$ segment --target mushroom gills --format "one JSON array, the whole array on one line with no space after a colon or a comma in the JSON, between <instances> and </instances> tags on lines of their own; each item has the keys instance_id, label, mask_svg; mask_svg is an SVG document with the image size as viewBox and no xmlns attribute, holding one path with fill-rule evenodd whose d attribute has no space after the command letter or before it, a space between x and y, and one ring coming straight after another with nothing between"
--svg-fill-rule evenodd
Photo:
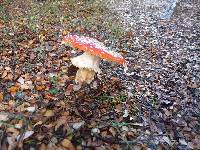
<instances>
[{"instance_id":1,"label":"mushroom gills","mask_svg":"<svg viewBox=\"0 0 200 150\"><path fill-rule=\"evenodd\" d=\"M101 73L101 71L99 67L99 64L101 60L100 58L87 52L83 53L82 55L72 58L71 61L73 65L79 68L79 69L76 74L75 82L82 83L86 82L84 83L90 84L93 79L94 79L95 73Z\"/></svg>"}]
</instances>

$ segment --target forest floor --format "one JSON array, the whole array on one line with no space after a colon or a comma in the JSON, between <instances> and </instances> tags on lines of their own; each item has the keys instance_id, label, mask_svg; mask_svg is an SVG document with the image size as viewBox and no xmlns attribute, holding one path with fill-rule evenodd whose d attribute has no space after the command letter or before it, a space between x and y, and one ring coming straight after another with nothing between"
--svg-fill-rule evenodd
<instances>
[{"instance_id":1,"label":"forest floor","mask_svg":"<svg viewBox=\"0 0 200 150\"><path fill-rule=\"evenodd\" d=\"M182 0L177 4L171 18L167 20L161 20L157 18L134 22L134 26L124 25L123 20L119 14L98 1L55 0L43 1L29 0L25 2L21 0L0 0L0 129L0 149L4 150L21 149L27 150L31 149L50 150L67 150L81 149L88 150L92 149L99 150L107 149L112 150L129 149L142 150L177 149L184 150L200 148L200 43L199 2L194 0L190 2ZM73 81L77 70L70 62L70 58L79 53L74 54L74 49L61 44L62 38L69 33L92 37L104 43L108 48L116 50L124 56L129 62L129 69L127 73L123 73L123 66L102 61L101 66L103 73L99 76L89 85L80 86Z\"/></svg>"}]
</instances>

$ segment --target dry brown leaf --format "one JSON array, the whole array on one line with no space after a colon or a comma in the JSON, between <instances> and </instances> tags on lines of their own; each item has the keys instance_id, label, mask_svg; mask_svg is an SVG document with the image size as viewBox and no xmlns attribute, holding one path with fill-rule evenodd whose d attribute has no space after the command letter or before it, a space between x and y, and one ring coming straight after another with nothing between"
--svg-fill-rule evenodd
<instances>
[{"instance_id":1,"label":"dry brown leaf","mask_svg":"<svg viewBox=\"0 0 200 150\"><path fill-rule=\"evenodd\" d=\"M17 137L18 136L20 132L16 129L12 127L6 129L7 133L12 133L13 138L14 137Z\"/></svg>"},{"instance_id":2,"label":"dry brown leaf","mask_svg":"<svg viewBox=\"0 0 200 150\"><path fill-rule=\"evenodd\" d=\"M35 40L29 40L28 43L29 45L33 44Z\"/></svg>"},{"instance_id":3,"label":"dry brown leaf","mask_svg":"<svg viewBox=\"0 0 200 150\"><path fill-rule=\"evenodd\" d=\"M30 54L30 59L33 60L34 60L36 56L35 55L33 52Z\"/></svg>"},{"instance_id":4,"label":"dry brown leaf","mask_svg":"<svg viewBox=\"0 0 200 150\"><path fill-rule=\"evenodd\" d=\"M5 67L5 70L10 71L11 71L11 68L9 67Z\"/></svg>"},{"instance_id":5,"label":"dry brown leaf","mask_svg":"<svg viewBox=\"0 0 200 150\"><path fill-rule=\"evenodd\" d=\"M53 98L54 97L50 95L52 94L46 92L44 98L47 100L52 100Z\"/></svg>"},{"instance_id":6,"label":"dry brown leaf","mask_svg":"<svg viewBox=\"0 0 200 150\"><path fill-rule=\"evenodd\" d=\"M9 100L8 104L11 108L12 107L15 105L15 101L13 100Z\"/></svg>"},{"instance_id":7,"label":"dry brown leaf","mask_svg":"<svg viewBox=\"0 0 200 150\"><path fill-rule=\"evenodd\" d=\"M15 86L12 86L6 90L13 95L17 94L16 93L19 89L19 87Z\"/></svg>"},{"instance_id":8,"label":"dry brown leaf","mask_svg":"<svg viewBox=\"0 0 200 150\"><path fill-rule=\"evenodd\" d=\"M5 70L2 75L1 78L5 78L6 77L8 73L7 70Z\"/></svg>"},{"instance_id":9,"label":"dry brown leaf","mask_svg":"<svg viewBox=\"0 0 200 150\"><path fill-rule=\"evenodd\" d=\"M49 117L55 116L54 115L54 111L52 110L47 110L44 115L44 116Z\"/></svg>"},{"instance_id":10,"label":"dry brown leaf","mask_svg":"<svg viewBox=\"0 0 200 150\"><path fill-rule=\"evenodd\" d=\"M121 148L119 144L113 144L111 147L115 150L121 150Z\"/></svg>"},{"instance_id":11,"label":"dry brown leaf","mask_svg":"<svg viewBox=\"0 0 200 150\"><path fill-rule=\"evenodd\" d=\"M123 54L128 54L129 52L125 50L121 49L122 50L117 51Z\"/></svg>"},{"instance_id":12,"label":"dry brown leaf","mask_svg":"<svg viewBox=\"0 0 200 150\"><path fill-rule=\"evenodd\" d=\"M110 127L109 130L114 137L116 134L116 129L112 127Z\"/></svg>"},{"instance_id":13,"label":"dry brown leaf","mask_svg":"<svg viewBox=\"0 0 200 150\"><path fill-rule=\"evenodd\" d=\"M108 132L106 131L102 131L101 134L102 137L106 137L108 134Z\"/></svg>"},{"instance_id":14,"label":"dry brown leaf","mask_svg":"<svg viewBox=\"0 0 200 150\"><path fill-rule=\"evenodd\" d=\"M7 76L8 81L9 80L12 80L13 78L13 74L11 73L10 72Z\"/></svg>"},{"instance_id":15,"label":"dry brown leaf","mask_svg":"<svg viewBox=\"0 0 200 150\"><path fill-rule=\"evenodd\" d=\"M0 121L7 121L9 119L8 114L0 114ZM0 125L1 125L1 124L0 123Z\"/></svg>"},{"instance_id":16,"label":"dry brown leaf","mask_svg":"<svg viewBox=\"0 0 200 150\"><path fill-rule=\"evenodd\" d=\"M60 117L56 122L55 129L56 131L61 125L66 124L66 120L67 121L65 116Z\"/></svg>"},{"instance_id":17,"label":"dry brown leaf","mask_svg":"<svg viewBox=\"0 0 200 150\"><path fill-rule=\"evenodd\" d=\"M3 98L3 94L4 93L0 92L0 101L2 101L4 97Z\"/></svg>"},{"instance_id":18,"label":"dry brown leaf","mask_svg":"<svg viewBox=\"0 0 200 150\"><path fill-rule=\"evenodd\" d=\"M72 91L73 93L73 89L74 85L73 84L69 84L67 87L65 94L67 96L71 94Z\"/></svg>"},{"instance_id":19,"label":"dry brown leaf","mask_svg":"<svg viewBox=\"0 0 200 150\"><path fill-rule=\"evenodd\" d=\"M63 60L66 61L70 60L70 58L68 57L63 57Z\"/></svg>"},{"instance_id":20,"label":"dry brown leaf","mask_svg":"<svg viewBox=\"0 0 200 150\"><path fill-rule=\"evenodd\" d=\"M40 147L40 150L46 150L47 148L47 147L43 142Z\"/></svg>"},{"instance_id":21,"label":"dry brown leaf","mask_svg":"<svg viewBox=\"0 0 200 150\"><path fill-rule=\"evenodd\" d=\"M26 90L30 88L29 85L25 84L21 84L23 85L20 85L20 87L22 90Z\"/></svg>"},{"instance_id":22,"label":"dry brown leaf","mask_svg":"<svg viewBox=\"0 0 200 150\"><path fill-rule=\"evenodd\" d=\"M5 27L4 23L1 19L0 22L0 29ZM0 2L1 2L1 1L0 0Z\"/></svg>"},{"instance_id":23,"label":"dry brown leaf","mask_svg":"<svg viewBox=\"0 0 200 150\"><path fill-rule=\"evenodd\" d=\"M21 129L23 125L23 121L22 120L18 120L20 121L16 124L15 123L15 128Z\"/></svg>"},{"instance_id":24,"label":"dry brown leaf","mask_svg":"<svg viewBox=\"0 0 200 150\"><path fill-rule=\"evenodd\" d=\"M66 139L64 139L61 143L61 145L69 150L75 150L75 148L71 142L70 140Z\"/></svg>"},{"instance_id":25,"label":"dry brown leaf","mask_svg":"<svg viewBox=\"0 0 200 150\"><path fill-rule=\"evenodd\" d=\"M40 91L45 89L45 86L43 85L37 85L36 88L36 90Z\"/></svg>"},{"instance_id":26,"label":"dry brown leaf","mask_svg":"<svg viewBox=\"0 0 200 150\"><path fill-rule=\"evenodd\" d=\"M35 125L34 123L34 127L38 125L40 125L44 122L40 121L38 121Z\"/></svg>"},{"instance_id":27,"label":"dry brown leaf","mask_svg":"<svg viewBox=\"0 0 200 150\"><path fill-rule=\"evenodd\" d=\"M119 104L115 106L115 109L116 113L119 113L123 111L122 109L122 105L120 104Z\"/></svg>"}]
</instances>

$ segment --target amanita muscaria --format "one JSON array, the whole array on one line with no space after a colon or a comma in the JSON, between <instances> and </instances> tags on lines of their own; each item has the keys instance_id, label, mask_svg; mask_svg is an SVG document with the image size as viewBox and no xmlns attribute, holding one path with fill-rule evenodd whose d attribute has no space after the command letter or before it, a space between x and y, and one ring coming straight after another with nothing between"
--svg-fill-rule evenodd
<instances>
[{"instance_id":1,"label":"amanita muscaria","mask_svg":"<svg viewBox=\"0 0 200 150\"><path fill-rule=\"evenodd\" d=\"M94 79L95 73L101 73L101 68L100 70L99 66L101 59L108 60L126 66L126 60L118 53L113 51L107 50L107 49L104 45L104 44L95 39L89 37L74 35L69 35L65 37L64 36L63 43L68 45L74 48L84 51L84 53L83 54L78 56L71 59L72 64L77 67L79 68L76 74L76 76L75 81L79 83L87 83L89 84Z\"/></svg>"}]
</instances>

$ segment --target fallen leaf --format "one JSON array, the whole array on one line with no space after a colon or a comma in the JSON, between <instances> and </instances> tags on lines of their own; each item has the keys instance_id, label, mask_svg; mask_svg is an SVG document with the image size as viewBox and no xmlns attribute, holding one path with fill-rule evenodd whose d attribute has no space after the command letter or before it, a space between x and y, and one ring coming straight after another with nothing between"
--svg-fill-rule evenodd
<instances>
[{"instance_id":1,"label":"fallen leaf","mask_svg":"<svg viewBox=\"0 0 200 150\"><path fill-rule=\"evenodd\" d=\"M49 117L55 116L54 115L54 114L53 110L47 110L44 115L44 116Z\"/></svg>"},{"instance_id":2,"label":"fallen leaf","mask_svg":"<svg viewBox=\"0 0 200 150\"><path fill-rule=\"evenodd\" d=\"M93 134L100 133L100 130L97 128L92 128L91 133Z\"/></svg>"},{"instance_id":3,"label":"fallen leaf","mask_svg":"<svg viewBox=\"0 0 200 150\"><path fill-rule=\"evenodd\" d=\"M74 85L73 88L74 91L77 91L81 89L81 85Z\"/></svg>"},{"instance_id":4,"label":"fallen leaf","mask_svg":"<svg viewBox=\"0 0 200 150\"><path fill-rule=\"evenodd\" d=\"M13 100L9 100L8 104L11 108L12 107L15 105L15 101Z\"/></svg>"},{"instance_id":5,"label":"fallen leaf","mask_svg":"<svg viewBox=\"0 0 200 150\"><path fill-rule=\"evenodd\" d=\"M27 131L24 133L23 140L24 140L28 138L35 133L33 132L35 131ZM19 134L17 137L17 140L19 140L20 136Z\"/></svg>"},{"instance_id":6,"label":"fallen leaf","mask_svg":"<svg viewBox=\"0 0 200 150\"><path fill-rule=\"evenodd\" d=\"M34 127L38 125L40 125L44 122L40 121L38 121L35 125L34 123Z\"/></svg>"},{"instance_id":7,"label":"fallen leaf","mask_svg":"<svg viewBox=\"0 0 200 150\"><path fill-rule=\"evenodd\" d=\"M16 124L15 123L15 128L20 129L21 129L23 125L23 121L22 120L18 120L20 121Z\"/></svg>"},{"instance_id":8,"label":"fallen leaf","mask_svg":"<svg viewBox=\"0 0 200 150\"><path fill-rule=\"evenodd\" d=\"M10 71L11 71L11 68L9 67L5 67L5 70Z\"/></svg>"},{"instance_id":9,"label":"fallen leaf","mask_svg":"<svg viewBox=\"0 0 200 150\"><path fill-rule=\"evenodd\" d=\"M9 146L8 147L9 150L14 149L15 144L16 142L15 143L15 138L11 137L7 137L7 141Z\"/></svg>"},{"instance_id":10,"label":"fallen leaf","mask_svg":"<svg viewBox=\"0 0 200 150\"><path fill-rule=\"evenodd\" d=\"M142 150L144 148L140 147L142 146L136 145L132 148L135 150Z\"/></svg>"},{"instance_id":11,"label":"fallen leaf","mask_svg":"<svg viewBox=\"0 0 200 150\"><path fill-rule=\"evenodd\" d=\"M130 129L126 126L122 126L122 130L124 131L128 131Z\"/></svg>"},{"instance_id":12,"label":"fallen leaf","mask_svg":"<svg viewBox=\"0 0 200 150\"><path fill-rule=\"evenodd\" d=\"M28 107L25 109L29 112L35 112L36 108L37 107L32 106L34 107Z\"/></svg>"},{"instance_id":13,"label":"fallen leaf","mask_svg":"<svg viewBox=\"0 0 200 150\"><path fill-rule=\"evenodd\" d=\"M40 146L40 150L46 150L47 148L47 147L43 142Z\"/></svg>"},{"instance_id":14,"label":"fallen leaf","mask_svg":"<svg viewBox=\"0 0 200 150\"><path fill-rule=\"evenodd\" d=\"M4 21L0 21L0 29L5 27L4 23L2 22ZM0 2L4 2L2 1L0 1Z\"/></svg>"},{"instance_id":15,"label":"fallen leaf","mask_svg":"<svg viewBox=\"0 0 200 150\"><path fill-rule=\"evenodd\" d=\"M124 111L123 117L125 118L129 116L128 110L126 108Z\"/></svg>"},{"instance_id":16,"label":"fallen leaf","mask_svg":"<svg viewBox=\"0 0 200 150\"><path fill-rule=\"evenodd\" d=\"M67 87L65 94L67 96L71 94L72 91L73 93L73 87L74 85L73 84L69 84Z\"/></svg>"},{"instance_id":17,"label":"fallen leaf","mask_svg":"<svg viewBox=\"0 0 200 150\"><path fill-rule=\"evenodd\" d=\"M163 135L163 140L168 144L171 146L172 144L170 139L168 138L170 137L164 136Z\"/></svg>"},{"instance_id":18,"label":"fallen leaf","mask_svg":"<svg viewBox=\"0 0 200 150\"><path fill-rule=\"evenodd\" d=\"M111 80L113 82L120 82L120 79L116 77L111 77L110 81Z\"/></svg>"},{"instance_id":19,"label":"fallen leaf","mask_svg":"<svg viewBox=\"0 0 200 150\"><path fill-rule=\"evenodd\" d=\"M187 145L187 141L186 143L185 139L179 139L179 143L182 145Z\"/></svg>"},{"instance_id":20,"label":"fallen leaf","mask_svg":"<svg viewBox=\"0 0 200 150\"><path fill-rule=\"evenodd\" d=\"M6 90L14 96L19 89L19 88L15 86L12 86Z\"/></svg>"},{"instance_id":21,"label":"fallen leaf","mask_svg":"<svg viewBox=\"0 0 200 150\"><path fill-rule=\"evenodd\" d=\"M143 123L134 123L131 125L143 127Z\"/></svg>"},{"instance_id":22,"label":"fallen leaf","mask_svg":"<svg viewBox=\"0 0 200 150\"><path fill-rule=\"evenodd\" d=\"M114 137L116 134L116 129L112 127L110 127L109 130Z\"/></svg>"},{"instance_id":23,"label":"fallen leaf","mask_svg":"<svg viewBox=\"0 0 200 150\"><path fill-rule=\"evenodd\" d=\"M45 86L43 85L37 85L36 88L36 90L40 91L45 89Z\"/></svg>"},{"instance_id":24,"label":"fallen leaf","mask_svg":"<svg viewBox=\"0 0 200 150\"><path fill-rule=\"evenodd\" d=\"M36 56L35 55L33 52L30 54L30 59L33 60L34 60Z\"/></svg>"},{"instance_id":25,"label":"fallen leaf","mask_svg":"<svg viewBox=\"0 0 200 150\"><path fill-rule=\"evenodd\" d=\"M23 90L25 90L30 89L29 85L25 84L23 84L19 87Z\"/></svg>"},{"instance_id":26,"label":"fallen leaf","mask_svg":"<svg viewBox=\"0 0 200 150\"><path fill-rule=\"evenodd\" d=\"M83 121L81 122L75 123L72 125L73 129L77 130L78 129L86 123Z\"/></svg>"},{"instance_id":27,"label":"fallen leaf","mask_svg":"<svg viewBox=\"0 0 200 150\"><path fill-rule=\"evenodd\" d=\"M101 134L102 137L108 137L108 131L102 131Z\"/></svg>"},{"instance_id":28,"label":"fallen leaf","mask_svg":"<svg viewBox=\"0 0 200 150\"><path fill-rule=\"evenodd\" d=\"M17 81L21 84L23 85L25 82L25 81L21 76Z\"/></svg>"},{"instance_id":29,"label":"fallen leaf","mask_svg":"<svg viewBox=\"0 0 200 150\"><path fill-rule=\"evenodd\" d=\"M58 129L61 125L66 124L66 119L64 117L60 117L56 122L55 129L55 131L58 130Z\"/></svg>"},{"instance_id":30,"label":"fallen leaf","mask_svg":"<svg viewBox=\"0 0 200 150\"><path fill-rule=\"evenodd\" d=\"M2 101L4 97L3 98L3 94L4 93L0 92L0 101Z\"/></svg>"},{"instance_id":31,"label":"fallen leaf","mask_svg":"<svg viewBox=\"0 0 200 150\"><path fill-rule=\"evenodd\" d=\"M123 54L128 54L129 52L125 50L122 49L118 51Z\"/></svg>"},{"instance_id":32,"label":"fallen leaf","mask_svg":"<svg viewBox=\"0 0 200 150\"><path fill-rule=\"evenodd\" d=\"M63 57L63 60L66 61L70 60L70 58L68 57Z\"/></svg>"},{"instance_id":33,"label":"fallen leaf","mask_svg":"<svg viewBox=\"0 0 200 150\"><path fill-rule=\"evenodd\" d=\"M112 144L111 147L115 150L121 150L121 148L119 144ZM135 150L135 149L134 148L134 150Z\"/></svg>"},{"instance_id":34,"label":"fallen leaf","mask_svg":"<svg viewBox=\"0 0 200 150\"><path fill-rule=\"evenodd\" d=\"M11 73L10 72L7 76L8 81L9 80L12 80L13 78L13 74Z\"/></svg>"},{"instance_id":35,"label":"fallen leaf","mask_svg":"<svg viewBox=\"0 0 200 150\"><path fill-rule=\"evenodd\" d=\"M6 121L10 118L8 118L8 114L0 114L0 121Z\"/></svg>"},{"instance_id":36,"label":"fallen leaf","mask_svg":"<svg viewBox=\"0 0 200 150\"><path fill-rule=\"evenodd\" d=\"M6 129L7 133L12 133L12 137L15 137L16 138L20 133L18 130L12 127Z\"/></svg>"},{"instance_id":37,"label":"fallen leaf","mask_svg":"<svg viewBox=\"0 0 200 150\"><path fill-rule=\"evenodd\" d=\"M75 148L71 142L70 140L66 139L64 139L61 143L61 145L69 150L75 150Z\"/></svg>"},{"instance_id":38,"label":"fallen leaf","mask_svg":"<svg viewBox=\"0 0 200 150\"><path fill-rule=\"evenodd\" d=\"M2 75L1 78L5 78L6 77L8 73L7 70L5 70Z\"/></svg>"}]
</instances>

